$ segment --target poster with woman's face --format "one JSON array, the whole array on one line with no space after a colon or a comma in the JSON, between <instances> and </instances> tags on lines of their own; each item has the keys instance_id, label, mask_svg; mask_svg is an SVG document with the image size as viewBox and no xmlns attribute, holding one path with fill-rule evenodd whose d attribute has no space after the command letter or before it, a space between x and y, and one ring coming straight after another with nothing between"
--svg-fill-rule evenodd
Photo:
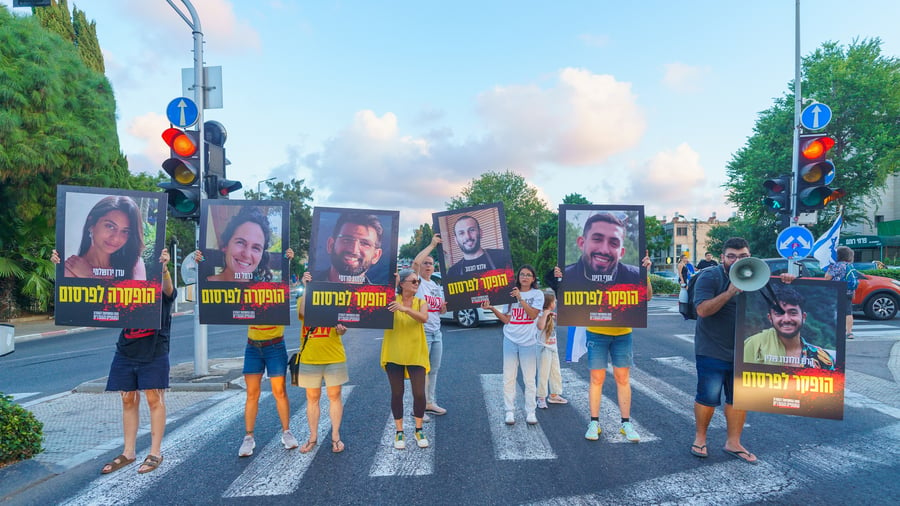
<instances>
[{"instance_id":1,"label":"poster with woman's face","mask_svg":"<svg viewBox=\"0 0 900 506\"><path fill-rule=\"evenodd\" d=\"M60 325L80 325L122 328L158 328L161 322L162 296L162 269L159 259L165 240L165 194L159 193L59 185L57 189L57 213L56 248L60 258L56 275L56 323Z\"/></svg>"},{"instance_id":2,"label":"poster with woman's face","mask_svg":"<svg viewBox=\"0 0 900 506\"><path fill-rule=\"evenodd\" d=\"M261 324L290 325L289 275L289 262L287 258L289 222L289 203L277 201L204 200L201 205L200 246L203 259L198 266L198 278L200 322L204 324L229 324L256 325Z\"/></svg>"}]
</instances>

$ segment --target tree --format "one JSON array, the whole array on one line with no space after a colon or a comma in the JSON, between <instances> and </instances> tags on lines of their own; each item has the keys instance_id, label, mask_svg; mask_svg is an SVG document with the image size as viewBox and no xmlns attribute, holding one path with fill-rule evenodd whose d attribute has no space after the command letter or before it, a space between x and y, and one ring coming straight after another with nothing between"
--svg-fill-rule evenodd
<instances>
[{"instance_id":1,"label":"tree","mask_svg":"<svg viewBox=\"0 0 900 506\"><path fill-rule=\"evenodd\" d=\"M672 239L671 235L666 233L660 221L654 216L645 216L644 223L645 227L644 231L647 248L650 252L651 258L655 256L660 252L663 252L661 256L665 256L672 243Z\"/></svg>"},{"instance_id":2,"label":"tree","mask_svg":"<svg viewBox=\"0 0 900 506\"><path fill-rule=\"evenodd\" d=\"M831 187L844 189L848 196L842 199L845 223L852 224L865 220L867 207L884 187L888 176L900 170L900 99L900 60L882 55L880 38L853 41L847 48L835 42L827 42L802 60L802 91L805 98L828 104L834 110L834 116L826 130L837 142L831 153L836 167L836 177ZM740 219L748 223L761 225L766 233L746 234L755 236L750 249L755 253L772 252L777 230L774 216L763 211L761 201L763 195L762 182L768 178L790 173L792 161L792 144L794 113L793 84L788 93L776 100L772 107L762 112L747 143L734 154L727 166L728 181L725 185L728 200L738 207ZM833 222L839 207L831 203L819 216L819 223L813 227L814 235L818 235Z\"/></svg>"},{"instance_id":3,"label":"tree","mask_svg":"<svg viewBox=\"0 0 900 506\"><path fill-rule=\"evenodd\" d=\"M293 178L287 184L281 181L267 182L268 190L268 195L249 190L245 190L245 197L249 200L268 200L287 201L290 206L290 227L289 236L290 246L294 251L294 258L291 262L290 270L292 274L302 275L305 271L308 258L312 228L312 208L310 204L312 202L313 190L305 186L305 179L297 180Z\"/></svg>"},{"instance_id":4,"label":"tree","mask_svg":"<svg viewBox=\"0 0 900 506\"><path fill-rule=\"evenodd\" d=\"M503 202L506 216L508 237L513 264L517 266L528 263L534 263L537 259L536 252L539 248L539 226L551 216L546 203L538 197L536 188L528 184L524 177L511 171L489 172L472 181L464 188L459 196L453 197L447 205L449 210L499 202Z\"/></svg>"},{"instance_id":5,"label":"tree","mask_svg":"<svg viewBox=\"0 0 900 506\"><path fill-rule=\"evenodd\" d=\"M433 229L430 224L424 223L417 228L413 234L409 242L401 246L400 245L398 257L402 259L407 259L411 262L419 252L429 245L434 235ZM431 252L431 257L438 261L438 251L437 248Z\"/></svg>"}]
</instances>

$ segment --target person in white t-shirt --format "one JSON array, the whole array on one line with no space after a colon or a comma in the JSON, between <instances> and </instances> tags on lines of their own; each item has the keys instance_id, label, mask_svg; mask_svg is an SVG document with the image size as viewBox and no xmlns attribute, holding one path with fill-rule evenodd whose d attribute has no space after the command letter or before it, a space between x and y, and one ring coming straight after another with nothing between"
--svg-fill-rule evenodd
<instances>
[{"instance_id":1,"label":"person in white t-shirt","mask_svg":"<svg viewBox=\"0 0 900 506\"><path fill-rule=\"evenodd\" d=\"M430 369L426 377L426 413L423 421L430 421L428 414L439 415L445 415L447 410L437 404L436 399L436 391L437 375L442 361L442 339L440 315L447 311L447 306L442 286L433 281L431 277L435 270L435 260L430 255L436 246L441 243L440 234L435 234L429 244L413 260L412 268L420 277L420 283L416 296L425 300L428 304L428 318L424 326L430 362Z\"/></svg>"},{"instance_id":2,"label":"person in white t-shirt","mask_svg":"<svg viewBox=\"0 0 900 506\"><path fill-rule=\"evenodd\" d=\"M512 426L515 422L515 403L516 379L519 367L521 368L525 387L524 400L527 423L533 425L538 423L535 413L536 407L536 373L538 348L536 319L544 306L544 293L538 289L538 282L534 268L529 265L522 265L517 272L516 285L511 294L517 301L510 305L507 313L502 313L486 300L481 307L491 310L503 324L503 380L505 416L505 423Z\"/></svg>"}]
</instances>

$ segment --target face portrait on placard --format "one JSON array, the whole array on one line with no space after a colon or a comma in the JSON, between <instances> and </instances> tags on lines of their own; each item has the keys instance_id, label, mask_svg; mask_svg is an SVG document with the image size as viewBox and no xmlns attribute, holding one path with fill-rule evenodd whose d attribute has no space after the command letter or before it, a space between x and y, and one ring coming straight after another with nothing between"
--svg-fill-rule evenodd
<instances>
[{"instance_id":1,"label":"face portrait on placard","mask_svg":"<svg viewBox=\"0 0 900 506\"><path fill-rule=\"evenodd\" d=\"M281 233L283 210L281 206L259 205L219 205L211 203L208 207L205 256L210 260L209 264L202 265L207 281L228 282L261 282L280 281L282 264L281 260L283 247Z\"/></svg>"},{"instance_id":2,"label":"face portrait on placard","mask_svg":"<svg viewBox=\"0 0 900 506\"><path fill-rule=\"evenodd\" d=\"M395 250L396 221L398 214L394 211L381 211L329 208L316 208L314 212L314 239L311 268L313 281L369 285L387 285L393 282L389 273L392 255Z\"/></svg>"}]
</instances>

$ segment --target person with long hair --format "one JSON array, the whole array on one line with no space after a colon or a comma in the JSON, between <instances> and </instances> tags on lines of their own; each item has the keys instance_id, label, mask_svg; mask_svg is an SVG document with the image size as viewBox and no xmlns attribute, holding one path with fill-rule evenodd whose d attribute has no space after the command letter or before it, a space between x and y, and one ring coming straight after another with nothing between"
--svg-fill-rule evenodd
<instances>
[{"instance_id":1,"label":"person with long hair","mask_svg":"<svg viewBox=\"0 0 900 506\"><path fill-rule=\"evenodd\" d=\"M123 279L146 280L146 268L141 256L144 250L143 231L143 221L139 206L131 197L111 195L103 198L95 204L89 213L84 224L78 254L69 256L64 263L64 276L69 277L105 279Z\"/></svg>"},{"instance_id":2,"label":"person with long hair","mask_svg":"<svg viewBox=\"0 0 900 506\"><path fill-rule=\"evenodd\" d=\"M411 269L401 269L397 277L399 285L396 298L388 304L388 308L394 315L393 329L385 329L382 344L380 364L388 376L391 392L391 408L395 423L396 431L393 446L399 450L405 449L403 422L403 402L405 377L409 376L413 399L413 415L415 423L415 441L420 448L428 447L429 443L422 429L423 420L426 404L425 387L427 374L430 368L429 355L425 334L424 325L428 318L428 305L426 301L416 296L420 281L419 275Z\"/></svg>"},{"instance_id":3,"label":"person with long hair","mask_svg":"<svg viewBox=\"0 0 900 506\"><path fill-rule=\"evenodd\" d=\"M520 367L525 388L525 400L526 422L531 425L538 423L535 413L537 403L536 398L536 374L538 345L535 321L544 305L544 293L538 289L538 282L534 268L526 264L519 268L516 278L516 285L510 294L517 300L508 307L508 313L502 313L487 300L482 304L482 308L491 310L503 324L503 381L505 416L505 424L510 425L515 424L515 408L516 378Z\"/></svg>"},{"instance_id":4,"label":"person with long hair","mask_svg":"<svg viewBox=\"0 0 900 506\"><path fill-rule=\"evenodd\" d=\"M850 247L844 246L839 246L836 248L837 258L837 262L831 264L827 267L824 279L828 280L843 281L847 281L847 273L853 270L852 263L854 259L854 252ZM840 302L846 306L846 310L845 327L847 339L854 339L854 335L852 331L853 326L852 301L856 291L848 289L845 295Z\"/></svg>"},{"instance_id":5,"label":"person with long hair","mask_svg":"<svg viewBox=\"0 0 900 506\"><path fill-rule=\"evenodd\" d=\"M268 251L271 244L271 229L267 216L257 207L247 207L241 209L226 225L219 242L219 246L223 256L222 270L218 273L207 277L207 281L227 281L238 282L261 281L272 281L273 275L269 266L270 255Z\"/></svg>"},{"instance_id":6,"label":"person with long hair","mask_svg":"<svg viewBox=\"0 0 900 506\"><path fill-rule=\"evenodd\" d=\"M543 310L536 321L539 347L537 385L537 407L541 409L548 409L547 403L562 404L568 404L567 400L561 396L563 386L562 381L557 341L556 320L556 298L553 290L544 290L544 297ZM547 397L549 383L550 396Z\"/></svg>"}]
</instances>

